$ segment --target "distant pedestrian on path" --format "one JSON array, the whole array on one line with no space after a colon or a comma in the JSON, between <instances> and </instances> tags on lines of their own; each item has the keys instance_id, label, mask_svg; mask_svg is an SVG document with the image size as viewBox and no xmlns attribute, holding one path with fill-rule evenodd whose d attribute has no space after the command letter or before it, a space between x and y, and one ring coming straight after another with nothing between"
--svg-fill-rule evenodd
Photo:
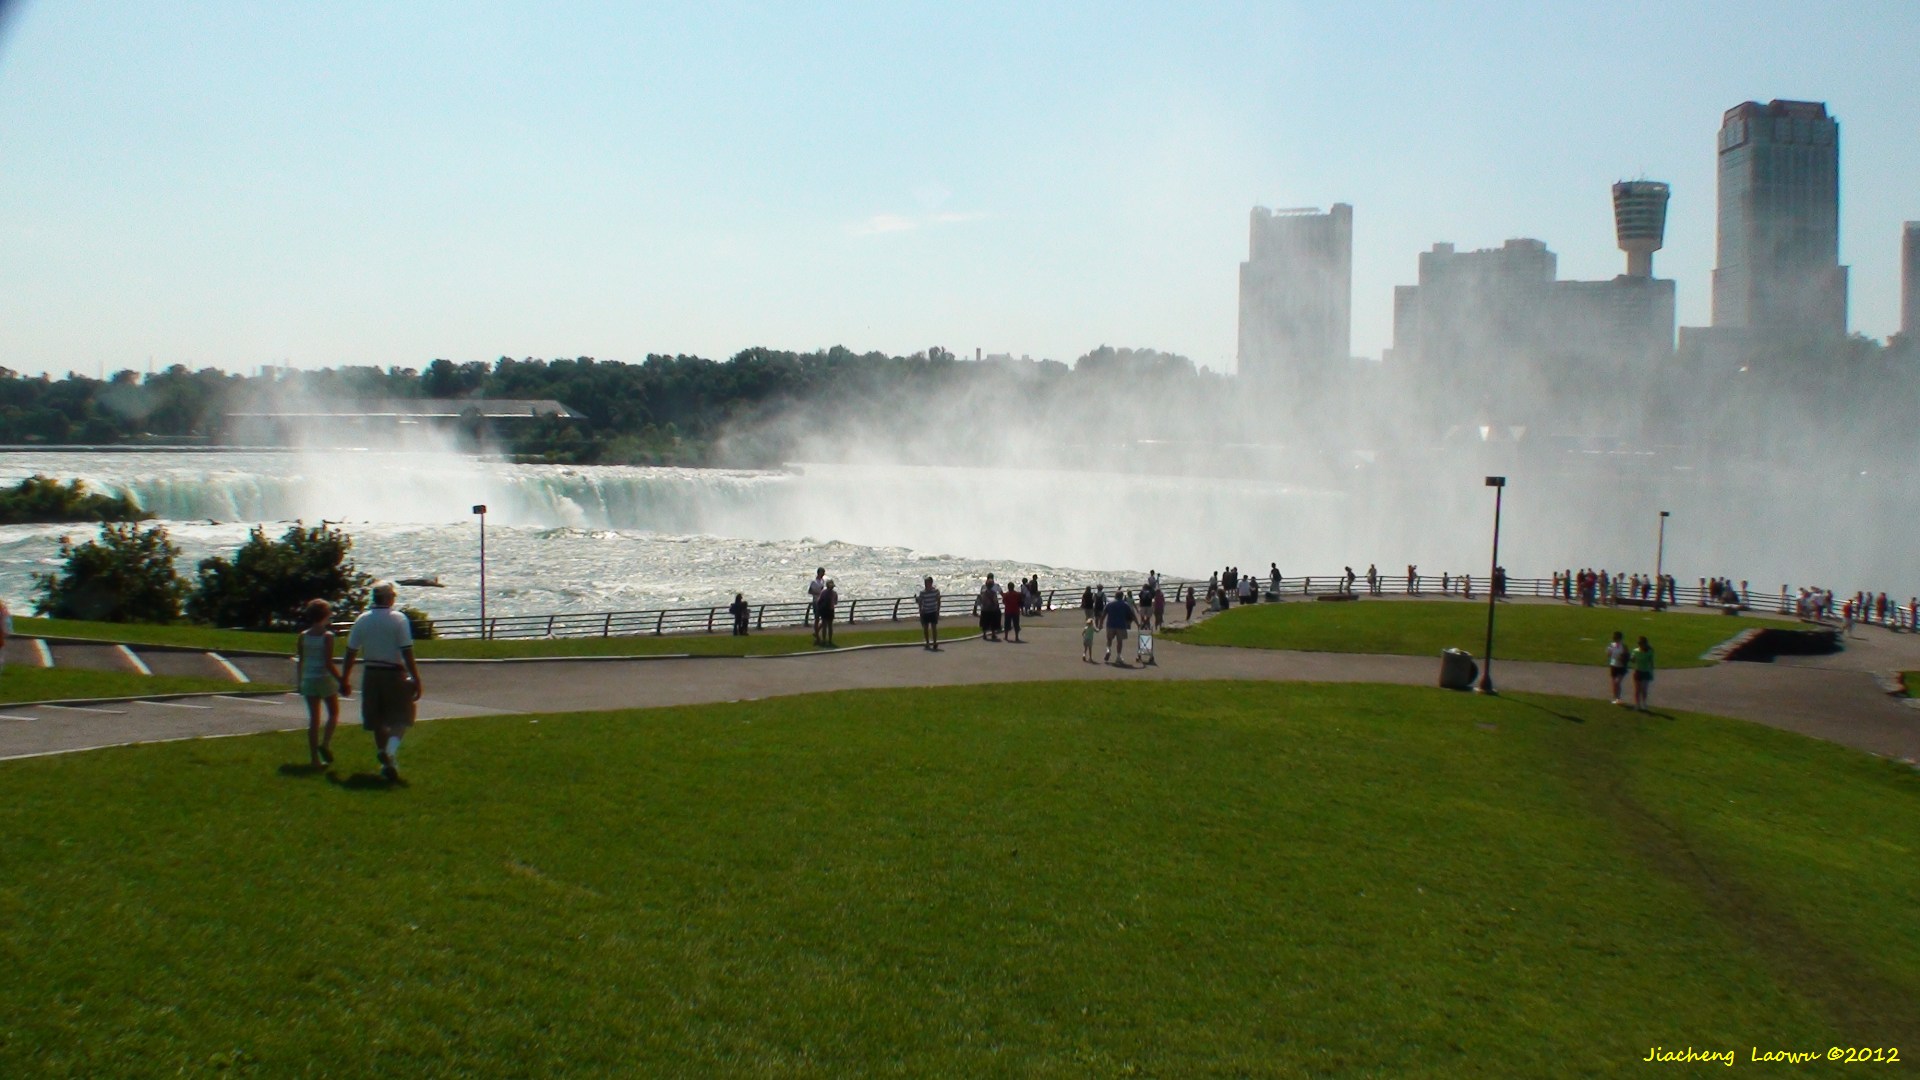
<instances>
[{"instance_id":1,"label":"distant pedestrian on path","mask_svg":"<svg viewBox=\"0 0 1920 1080\"><path fill-rule=\"evenodd\" d=\"M934 580L930 575L924 578L923 588L915 597L923 633L923 647L934 651L938 651L938 624L941 606L941 592L935 587Z\"/></svg>"},{"instance_id":2,"label":"distant pedestrian on path","mask_svg":"<svg viewBox=\"0 0 1920 1080\"><path fill-rule=\"evenodd\" d=\"M734 600L728 609L733 617L732 636L748 636L749 626L750 607L744 599L743 593L737 592Z\"/></svg>"},{"instance_id":3,"label":"distant pedestrian on path","mask_svg":"<svg viewBox=\"0 0 1920 1080\"><path fill-rule=\"evenodd\" d=\"M1083 643L1083 661L1092 662L1091 652L1098 632L1095 624L1096 620L1091 616L1085 619L1082 635Z\"/></svg>"},{"instance_id":4,"label":"distant pedestrian on path","mask_svg":"<svg viewBox=\"0 0 1920 1080\"><path fill-rule=\"evenodd\" d=\"M1629 657L1634 686L1634 708L1642 712L1649 711L1649 695L1655 672L1655 660L1654 651L1647 638L1642 634Z\"/></svg>"},{"instance_id":5,"label":"distant pedestrian on path","mask_svg":"<svg viewBox=\"0 0 1920 1080\"><path fill-rule=\"evenodd\" d=\"M1091 586L1087 586L1083 590L1081 601L1081 607L1084 619L1093 619L1096 613L1094 593Z\"/></svg>"},{"instance_id":6,"label":"distant pedestrian on path","mask_svg":"<svg viewBox=\"0 0 1920 1080\"><path fill-rule=\"evenodd\" d=\"M1003 625L1004 632L1003 640L1007 642L1021 642L1020 632L1024 598L1022 590L1010 587L1005 590L1002 598L1004 614Z\"/></svg>"},{"instance_id":7,"label":"distant pedestrian on path","mask_svg":"<svg viewBox=\"0 0 1920 1080\"><path fill-rule=\"evenodd\" d=\"M825 567L819 567L816 572L816 576L808 585L809 602L803 623L812 623L817 609L819 596L826 586ZM816 644L819 636L816 632Z\"/></svg>"},{"instance_id":8,"label":"distant pedestrian on path","mask_svg":"<svg viewBox=\"0 0 1920 1080\"><path fill-rule=\"evenodd\" d=\"M1164 591L1157 584L1153 591L1151 606L1154 630L1158 631L1164 627L1165 603Z\"/></svg>"},{"instance_id":9,"label":"distant pedestrian on path","mask_svg":"<svg viewBox=\"0 0 1920 1080\"><path fill-rule=\"evenodd\" d=\"M390 582L375 584L372 593L373 608L362 614L351 627L340 677L341 694L348 697L352 692L351 680L356 661L364 652L366 669L361 696L362 727L372 734L382 775L390 781L398 782L397 757L403 737L415 721L416 704L424 692L415 660L410 625L406 615L394 610L395 588Z\"/></svg>"},{"instance_id":10,"label":"distant pedestrian on path","mask_svg":"<svg viewBox=\"0 0 1920 1080\"><path fill-rule=\"evenodd\" d=\"M1108 603L1105 610L1106 646L1103 661L1126 667L1124 655L1129 630L1137 620L1137 614L1122 590Z\"/></svg>"},{"instance_id":11,"label":"distant pedestrian on path","mask_svg":"<svg viewBox=\"0 0 1920 1080\"><path fill-rule=\"evenodd\" d=\"M1624 642L1623 632L1615 631L1609 644L1606 649L1606 659L1610 677L1611 695L1611 704L1618 706L1625 704L1622 700L1623 683L1628 670L1629 651Z\"/></svg>"},{"instance_id":12,"label":"distant pedestrian on path","mask_svg":"<svg viewBox=\"0 0 1920 1080\"><path fill-rule=\"evenodd\" d=\"M1186 587L1185 596L1186 620L1190 623L1192 620L1193 614L1196 604L1196 599L1194 586L1190 584Z\"/></svg>"},{"instance_id":13,"label":"distant pedestrian on path","mask_svg":"<svg viewBox=\"0 0 1920 1080\"><path fill-rule=\"evenodd\" d=\"M998 641L1002 620L1000 599L1002 589L995 583L994 574L988 574L975 600L975 610L979 618L979 623L984 639L988 641Z\"/></svg>"},{"instance_id":14,"label":"distant pedestrian on path","mask_svg":"<svg viewBox=\"0 0 1920 1080\"><path fill-rule=\"evenodd\" d=\"M832 646L834 621L838 598L837 590L833 579L826 579L815 604L815 643L822 646Z\"/></svg>"},{"instance_id":15,"label":"distant pedestrian on path","mask_svg":"<svg viewBox=\"0 0 1920 1080\"><path fill-rule=\"evenodd\" d=\"M333 764L330 741L337 726L342 675L333 657L335 635L329 627L332 611L330 604L321 598L309 602L302 611L300 632L296 638L296 661L299 691L307 707L309 723L308 738L311 764L316 768ZM325 713L324 731L321 718L323 708Z\"/></svg>"}]
</instances>

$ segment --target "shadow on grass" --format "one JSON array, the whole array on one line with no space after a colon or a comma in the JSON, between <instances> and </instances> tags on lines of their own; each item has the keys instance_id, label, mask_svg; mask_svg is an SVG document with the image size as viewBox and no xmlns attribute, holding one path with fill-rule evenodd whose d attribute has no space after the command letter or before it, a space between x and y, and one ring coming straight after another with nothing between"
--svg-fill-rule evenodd
<instances>
[{"instance_id":1,"label":"shadow on grass","mask_svg":"<svg viewBox=\"0 0 1920 1080\"><path fill-rule=\"evenodd\" d=\"M343 779L330 770L326 775L330 783L343 789L362 791L386 791L409 786L404 779L389 779L377 773L356 772Z\"/></svg>"},{"instance_id":2,"label":"shadow on grass","mask_svg":"<svg viewBox=\"0 0 1920 1080\"><path fill-rule=\"evenodd\" d=\"M1524 696L1501 695L1507 700L1544 713L1559 720L1576 724L1582 724L1586 722L1585 718L1558 710L1536 700L1532 700Z\"/></svg>"},{"instance_id":3,"label":"shadow on grass","mask_svg":"<svg viewBox=\"0 0 1920 1080\"><path fill-rule=\"evenodd\" d=\"M290 777L308 777L320 775L326 772L326 766L306 763L289 763L280 765L277 770L279 775Z\"/></svg>"}]
</instances>

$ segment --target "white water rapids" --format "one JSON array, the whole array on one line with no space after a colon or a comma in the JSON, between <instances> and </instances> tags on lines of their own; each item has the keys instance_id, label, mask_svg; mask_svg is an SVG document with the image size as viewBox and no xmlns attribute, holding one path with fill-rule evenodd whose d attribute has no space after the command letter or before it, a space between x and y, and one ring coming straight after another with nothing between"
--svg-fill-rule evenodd
<instances>
[{"instance_id":1,"label":"white water rapids","mask_svg":"<svg viewBox=\"0 0 1920 1080\"><path fill-rule=\"evenodd\" d=\"M1782 582L1905 592L1913 585L1905 499L1871 498L1869 487L1808 486L1788 501L1773 495L1779 479L1766 474L1633 474L1617 468L1533 473L1513 462L1465 459L1376 468L1305 487L1261 475L1174 476L1065 470L810 464L779 471L517 465L447 451L0 452L0 484L38 472L131 497L157 516L183 550L178 569L190 579L199 558L233 552L256 522L276 536L295 520L335 522L353 537L357 564L380 578L439 578L445 588L406 588L402 600L445 618L478 613L478 504L487 504L488 610L500 616L725 604L737 590L756 602L800 599L816 565L826 567L846 598L908 596L928 574L945 590L971 589L986 571L1008 578L1039 572L1044 583L1138 581L1148 569L1198 578L1228 562L1263 575L1272 560L1291 577L1377 565L1393 581L1414 561L1424 574L1486 572L1492 501L1479 473L1508 471L1501 559L1518 576L1546 576L1555 568L1590 566L1650 573L1656 558L1655 507L1671 507L1664 566L1687 583L1713 573L1751 579L1755 591L1776 592ZM89 526L0 526L0 593L18 613L32 610L33 574L59 570L58 538L91 536Z\"/></svg>"}]
</instances>

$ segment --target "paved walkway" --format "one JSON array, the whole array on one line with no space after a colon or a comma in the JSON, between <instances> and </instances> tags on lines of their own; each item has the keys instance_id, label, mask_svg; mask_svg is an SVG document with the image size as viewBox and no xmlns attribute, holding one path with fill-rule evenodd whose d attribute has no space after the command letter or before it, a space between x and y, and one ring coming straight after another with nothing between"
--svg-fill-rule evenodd
<instances>
[{"instance_id":1,"label":"paved walkway","mask_svg":"<svg viewBox=\"0 0 1920 1080\"><path fill-rule=\"evenodd\" d=\"M593 710L720 702L850 688L936 686L1044 680L1153 681L1200 679L1435 684L1438 658L1298 652L1191 646L1160 637L1156 667L1128 668L1083 662L1075 613L1029 620L1025 644L953 641L934 654L914 646L779 657L489 663L423 662L422 720L515 712ZM1875 672L1920 668L1920 636L1862 629L1841 655L1661 671L1655 686L1655 705L1750 720L1895 758L1920 759L1920 714L1883 691ZM287 694L261 698L211 695L165 702L129 702L77 708L0 706L0 759L148 741L296 729L305 725L303 702ZM1605 699L1607 674L1599 667L1495 660L1494 676L1500 689ZM287 681L285 660L235 658L255 679ZM343 725L357 724L357 704L343 700Z\"/></svg>"}]
</instances>

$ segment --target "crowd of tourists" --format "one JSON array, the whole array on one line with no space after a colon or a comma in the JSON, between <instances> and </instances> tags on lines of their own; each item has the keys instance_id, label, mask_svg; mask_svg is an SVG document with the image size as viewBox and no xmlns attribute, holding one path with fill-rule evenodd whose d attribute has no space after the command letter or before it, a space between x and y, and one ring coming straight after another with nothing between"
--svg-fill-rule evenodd
<instances>
[{"instance_id":1,"label":"crowd of tourists","mask_svg":"<svg viewBox=\"0 0 1920 1080\"><path fill-rule=\"evenodd\" d=\"M1677 583L1673 575L1616 574L1604 569L1585 568L1578 571L1568 570L1553 572L1552 593L1567 603L1576 603L1590 607L1598 605L1617 606L1623 603L1651 604L1655 606L1666 606L1676 602Z\"/></svg>"}]
</instances>

